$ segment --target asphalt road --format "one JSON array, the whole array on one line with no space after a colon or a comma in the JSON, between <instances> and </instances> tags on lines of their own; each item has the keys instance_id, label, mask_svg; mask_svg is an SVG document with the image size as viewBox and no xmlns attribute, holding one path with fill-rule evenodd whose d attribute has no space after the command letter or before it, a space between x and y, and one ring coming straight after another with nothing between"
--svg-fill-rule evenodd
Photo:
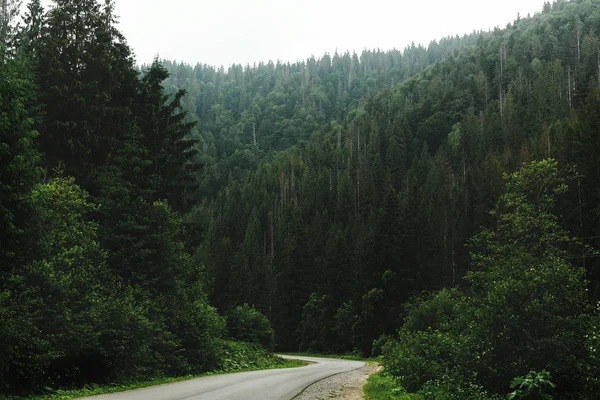
<instances>
[{"instance_id":1,"label":"asphalt road","mask_svg":"<svg viewBox=\"0 0 600 400\"><path fill-rule=\"evenodd\" d=\"M356 361L306 357L292 357L295 358L315 362L304 367L247 372L203 377L186 381L124 392L90 397L86 399L104 400L205 400L290 400L312 384L329 376L363 367L365 363Z\"/></svg>"}]
</instances>

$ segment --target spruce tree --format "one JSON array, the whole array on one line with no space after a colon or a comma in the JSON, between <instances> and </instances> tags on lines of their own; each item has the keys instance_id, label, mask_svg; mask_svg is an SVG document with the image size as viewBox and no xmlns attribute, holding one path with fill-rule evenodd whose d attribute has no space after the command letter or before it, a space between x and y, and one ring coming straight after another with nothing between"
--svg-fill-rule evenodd
<instances>
[{"instance_id":1,"label":"spruce tree","mask_svg":"<svg viewBox=\"0 0 600 400\"><path fill-rule=\"evenodd\" d=\"M26 105L32 101L33 95L33 88L26 73L27 69L25 64L16 60L0 62L0 267L0 292L3 287L2 275L10 273L10 269L27 259L28 238L25 234L25 230L30 213L30 209L27 202L27 196L34 185L39 181L41 174L38 164L40 155L36 148L34 143L38 134L33 128L33 123Z\"/></svg>"},{"instance_id":2,"label":"spruce tree","mask_svg":"<svg viewBox=\"0 0 600 400\"><path fill-rule=\"evenodd\" d=\"M37 83L40 89L40 98L44 111L44 118L40 126L41 148L46 156L46 166L51 167L62 166L67 174L74 176L82 186L95 194L91 174L103 165L108 156L115 148L126 132L130 124L131 106L136 90L138 79L133 64L133 57L122 36L116 29L112 2L107 2L103 8L94 0L56 0L54 7L47 14L47 23L42 26L39 39L34 46ZM30 30L35 32L34 20L32 18Z\"/></svg>"},{"instance_id":3,"label":"spruce tree","mask_svg":"<svg viewBox=\"0 0 600 400\"><path fill-rule=\"evenodd\" d=\"M187 121L186 112L181 110L181 102L186 91L180 90L172 97L165 93L163 82L169 75L167 71L156 59L151 67L146 71L141 81L141 85L136 113L144 138L144 143L148 149L152 164L149 170L156 199L165 200L177 211L184 211L188 206L188 200L195 185L196 180L195 173L198 169L198 165L193 163L193 158L197 151L194 147L197 142L189 136L195 123Z\"/></svg>"}]
</instances>

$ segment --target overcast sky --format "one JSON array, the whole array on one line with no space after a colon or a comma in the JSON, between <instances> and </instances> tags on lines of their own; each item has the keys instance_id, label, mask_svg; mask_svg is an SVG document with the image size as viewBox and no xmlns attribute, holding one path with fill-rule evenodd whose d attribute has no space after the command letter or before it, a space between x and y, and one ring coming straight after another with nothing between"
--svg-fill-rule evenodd
<instances>
[{"instance_id":1,"label":"overcast sky","mask_svg":"<svg viewBox=\"0 0 600 400\"><path fill-rule=\"evenodd\" d=\"M116 12L120 19L120 28L135 52L138 63L149 63L158 54L162 58L195 64L199 62L215 65L243 64L271 60L294 61L328 53L378 48L385 50L394 48L401 49L412 42L426 44L443 36L468 33L474 30L503 27L519 13L523 16L542 10L544 0L413 0L209 0L116 0Z\"/></svg>"}]
</instances>

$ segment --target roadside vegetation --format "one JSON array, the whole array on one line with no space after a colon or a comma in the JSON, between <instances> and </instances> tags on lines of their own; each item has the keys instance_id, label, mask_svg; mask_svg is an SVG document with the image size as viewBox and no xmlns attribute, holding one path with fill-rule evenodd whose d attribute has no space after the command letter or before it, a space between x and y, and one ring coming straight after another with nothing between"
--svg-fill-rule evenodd
<instances>
[{"instance_id":1,"label":"roadside vegetation","mask_svg":"<svg viewBox=\"0 0 600 400\"><path fill-rule=\"evenodd\" d=\"M424 397L418 394L409 394L403 388L399 387L396 380L390 375L383 371L382 371L370 376L364 388L365 394L365 400L424 400Z\"/></svg>"},{"instance_id":2,"label":"roadside vegetation","mask_svg":"<svg viewBox=\"0 0 600 400\"><path fill-rule=\"evenodd\" d=\"M201 377L222 374L284 368L294 368L306 365L301 360L289 360L278 357L254 345L237 342L225 342L224 345L223 366L214 371L177 377L167 377L145 380L117 383L106 385L90 385L77 389L68 389L48 390L46 394L39 396L11 397L0 397L5 400L69 400L77 398L119 392L184 381Z\"/></svg>"},{"instance_id":3,"label":"roadside vegetation","mask_svg":"<svg viewBox=\"0 0 600 400\"><path fill-rule=\"evenodd\" d=\"M584 269L569 262L568 249L579 245L559 226L557 216L553 214L558 197L567 191L567 182L560 176L557 162L552 159L529 163L513 174L504 174L505 193L501 196L493 213L495 228L481 231L470 242L473 269L459 286L417 297L405 307L406 317L395 338L387 340L382 349L385 374L372 379L371 390L382 382L394 382L397 388L389 390L390 394L407 392L420 394L424 399L484 400L506 398L512 399L593 398L599 389L598 339L597 331L599 315L589 302Z\"/></svg>"},{"instance_id":4,"label":"roadside vegetation","mask_svg":"<svg viewBox=\"0 0 600 400\"><path fill-rule=\"evenodd\" d=\"M3 0L0 17L0 396L71 396L130 387L220 372L299 365L273 357L272 351L301 351L308 355L339 354L352 359L380 357L385 372L374 376L367 390L378 395L427 400L468 400L515 399L596 400L600 387L600 0L547 1L538 14L517 18L506 26L397 50L327 55L291 64L282 62L225 68L156 61L141 68L117 26L114 0L53 0L46 10L40 0Z\"/></svg>"},{"instance_id":5,"label":"roadside vegetation","mask_svg":"<svg viewBox=\"0 0 600 400\"><path fill-rule=\"evenodd\" d=\"M378 358L370 357L365 357L359 353L353 353L333 354L313 352L286 352L281 354L292 356L313 357L327 358L338 359L342 359L367 362L368 363L376 363L380 360Z\"/></svg>"}]
</instances>

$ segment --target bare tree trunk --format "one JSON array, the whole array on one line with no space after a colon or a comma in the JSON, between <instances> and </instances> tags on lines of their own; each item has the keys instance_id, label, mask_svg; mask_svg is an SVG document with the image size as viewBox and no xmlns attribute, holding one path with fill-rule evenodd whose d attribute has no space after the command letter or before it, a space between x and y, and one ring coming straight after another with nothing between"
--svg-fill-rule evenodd
<instances>
[{"instance_id":1,"label":"bare tree trunk","mask_svg":"<svg viewBox=\"0 0 600 400\"><path fill-rule=\"evenodd\" d=\"M578 62L580 62L581 56L581 40L582 24L578 16L575 22L576 35L577 45Z\"/></svg>"},{"instance_id":2,"label":"bare tree trunk","mask_svg":"<svg viewBox=\"0 0 600 400\"><path fill-rule=\"evenodd\" d=\"M503 100L504 102L503 95L503 91L502 84L500 84L499 97L499 101L500 111L501 119L503 116Z\"/></svg>"},{"instance_id":3,"label":"bare tree trunk","mask_svg":"<svg viewBox=\"0 0 600 400\"><path fill-rule=\"evenodd\" d=\"M568 88L567 92L568 96L568 100L569 108L572 109L571 87L571 68L569 64L568 69Z\"/></svg>"},{"instance_id":4,"label":"bare tree trunk","mask_svg":"<svg viewBox=\"0 0 600 400\"><path fill-rule=\"evenodd\" d=\"M263 233L263 256L266 256L267 252L267 233L265 230Z\"/></svg>"},{"instance_id":5,"label":"bare tree trunk","mask_svg":"<svg viewBox=\"0 0 600 400\"><path fill-rule=\"evenodd\" d=\"M488 82L486 77L485 86L485 93L486 107L486 111L488 107L488 96L489 98L488 91Z\"/></svg>"},{"instance_id":6,"label":"bare tree trunk","mask_svg":"<svg viewBox=\"0 0 600 400\"><path fill-rule=\"evenodd\" d=\"M360 171L361 170L357 169L357 210L360 209Z\"/></svg>"},{"instance_id":7,"label":"bare tree trunk","mask_svg":"<svg viewBox=\"0 0 600 400\"><path fill-rule=\"evenodd\" d=\"M273 221L271 221L270 228L271 246L271 260L273 260L275 256L274 234L274 225Z\"/></svg>"},{"instance_id":8,"label":"bare tree trunk","mask_svg":"<svg viewBox=\"0 0 600 400\"><path fill-rule=\"evenodd\" d=\"M578 193L580 221L580 229L582 236L583 234L583 217L582 208L581 187L581 180L578 176ZM583 267L585 268L586 264L585 259L585 246L582 246L582 253Z\"/></svg>"},{"instance_id":9,"label":"bare tree trunk","mask_svg":"<svg viewBox=\"0 0 600 400\"><path fill-rule=\"evenodd\" d=\"M503 44L500 49L500 78L502 82L503 76Z\"/></svg>"},{"instance_id":10,"label":"bare tree trunk","mask_svg":"<svg viewBox=\"0 0 600 400\"><path fill-rule=\"evenodd\" d=\"M468 191L466 181L466 156L464 153L464 149L463 152L463 175L464 195L464 204L465 208L464 213L465 211L465 216L467 216L468 204Z\"/></svg>"},{"instance_id":11,"label":"bare tree trunk","mask_svg":"<svg viewBox=\"0 0 600 400\"><path fill-rule=\"evenodd\" d=\"M357 148L357 166L358 164L357 173L357 210L360 209L360 172L361 168L360 149L361 149L360 142L360 131L358 131L357 136L358 145Z\"/></svg>"}]
</instances>

